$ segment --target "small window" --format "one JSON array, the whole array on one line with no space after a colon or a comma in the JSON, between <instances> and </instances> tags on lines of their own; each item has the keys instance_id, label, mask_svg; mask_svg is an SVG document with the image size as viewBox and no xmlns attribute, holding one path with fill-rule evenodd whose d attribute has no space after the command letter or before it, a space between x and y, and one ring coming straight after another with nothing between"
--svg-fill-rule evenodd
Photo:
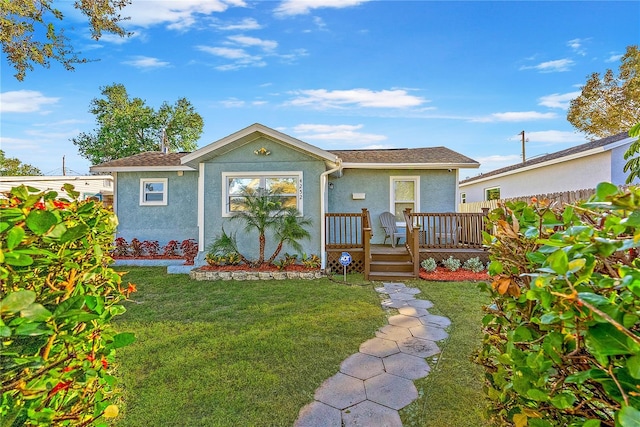
<instances>
[{"instance_id":1,"label":"small window","mask_svg":"<svg viewBox=\"0 0 640 427\"><path fill-rule=\"evenodd\" d=\"M466 193L462 192L464 193L460 193L460 203L464 204L465 202L466 204Z\"/></svg>"},{"instance_id":2,"label":"small window","mask_svg":"<svg viewBox=\"0 0 640 427\"><path fill-rule=\"evenodd\" d=\"M161 178L157 179L140 179L140 205L147 206L152 206L167 205L167 194L168 180L165 178Z\"/></svg>"},{"instance_id":3,"label":"small window","mask_svg":"<svg viewBox=\"0 0 640 427\"><path fill-rule=\"evenodd\" d=\"M491 188L487 188L485 191L485 200L499 200L500 198L500 187L493 187Z\"/></svg>"}]
</instances>

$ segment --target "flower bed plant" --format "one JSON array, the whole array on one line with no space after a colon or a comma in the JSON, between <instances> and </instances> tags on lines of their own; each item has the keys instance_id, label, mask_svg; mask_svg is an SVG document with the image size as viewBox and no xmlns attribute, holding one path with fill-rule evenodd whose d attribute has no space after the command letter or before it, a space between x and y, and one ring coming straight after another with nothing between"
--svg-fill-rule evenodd
<instances>
[{"instance_id":1,"label":"flower bed plant","mask_svg":"<svg viewBox=\"0 0 640 427\"><path fill-rule=\"evenodd\" d=\"M167 259L180 259L185 258L185 265L193 265L198 252L198 245L196 241L192 239L186 239L181 242L174 240L169 241L164 247L160 247L158 240L147 240L141 241L135 237L128 243L125 238L120 237L115 239L111 254L113 258L118 259L130 258Z\"/></svg>"}]
</instances>

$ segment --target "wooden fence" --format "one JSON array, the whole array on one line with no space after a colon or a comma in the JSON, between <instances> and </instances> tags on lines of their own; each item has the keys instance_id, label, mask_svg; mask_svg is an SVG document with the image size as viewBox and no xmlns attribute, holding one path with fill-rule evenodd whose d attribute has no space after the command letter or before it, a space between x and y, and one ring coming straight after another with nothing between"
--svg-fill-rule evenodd
<instances>
[{"instance_id":1,"label":"wooden fence","mask_svg":"<svg viewBox=\"0 0 640 427\"><path fill-rule=\"evenodd\" d=\"M461 212L476 213L481 212L483 208L487 208L490 210L497 208L499 203L503 203L509 201L517 201L519 200L529 202L535 197L539 200L547 199L551 202L559 205L570 204L586 200L594 194L595 194L595 189L583 189L577 190L527 196L521 196L512 198L466 203L462 203L458 205L458 211ZM625 186L621 186L620 188L625 188Z\"/></svg>"}]
</instances>

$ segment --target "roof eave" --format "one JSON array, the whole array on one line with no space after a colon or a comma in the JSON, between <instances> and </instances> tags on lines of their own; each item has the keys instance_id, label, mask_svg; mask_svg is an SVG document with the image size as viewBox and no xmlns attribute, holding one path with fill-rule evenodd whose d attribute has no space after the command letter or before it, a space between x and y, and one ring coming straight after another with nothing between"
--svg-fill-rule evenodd
<instances>
[{"instance_id":1,"label":"roof eave","mask_svg":"<svg viewBox=\"0 0 640 427\"><path fill-rule=\"evenodd\" d=\"M497 174L484 177L482 175L474 178L469 178L471 180L460 184L461 187L473 184L487 181L492 179L499 178L548 166L593 155L596 154L602 153L609 150L604 147L597 147L592 149L550 160L514 169Z\"/></svg>"},{"instance_id":2,"label":"roof eave","mask_svg":"<svg viewBox=\"0 0 640 427\"><path fill-rule=\"evenodd\" d=\"M477 163L370 163L348 162L342 163L343 169L427 169L431 170L436 169L466 169L479 168L481 164Z\"/></svg>"},{"instance_id":3,"label":"roof eave","mask_svg":"<svg viewBox=\"0 0 640 427\"><path fill-rule=\"evenodd\" d=\"M165 171L196 171L197 169L184 165L179 165L175 166L121 166L117 167L99 166L94 166L90 167L90 172L143 172L148 171L152 172Z\"/></svg>"}]
</instances>

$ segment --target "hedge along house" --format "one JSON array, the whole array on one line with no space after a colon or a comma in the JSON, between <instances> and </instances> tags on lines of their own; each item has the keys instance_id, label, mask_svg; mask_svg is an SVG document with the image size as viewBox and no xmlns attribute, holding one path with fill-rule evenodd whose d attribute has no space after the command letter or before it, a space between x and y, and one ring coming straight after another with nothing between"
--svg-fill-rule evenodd
<instances>
[{"instance_id":1,"label":"hedge along house","mask_svg":"<svg viewBox=\"0 0 640 427\"><path fill-rule=\"evenodd\" d=\"M458 192L458 172L460 168L479 168L478 162L444 147L379 150L324 150L260 124L254 124L191 153L148 152L94 166L92 172L110 172L114 178L114 210L119 219L118 236L126 239L157 240L162 244L170 240L194 239L198 241L200 253L195 263L203 264L205 249L224 231L235 235L242 253L257 258L257 235L245 234L241 221L230 221L234 207L233 199L243 185L282 189L279 196L296 206L301 214L312 221L311 239L300 242L306 254L319 254L325 267L325 214L333 212L360 212L366 208L372 217L373 243L383 243L384 233L377 218L383 211L395 212L399 226L403 222L402 209L409 207L415 212L455 212ZM272 253L277 243L267 235L266 256Z\"/></svg>"}]
</instances>

